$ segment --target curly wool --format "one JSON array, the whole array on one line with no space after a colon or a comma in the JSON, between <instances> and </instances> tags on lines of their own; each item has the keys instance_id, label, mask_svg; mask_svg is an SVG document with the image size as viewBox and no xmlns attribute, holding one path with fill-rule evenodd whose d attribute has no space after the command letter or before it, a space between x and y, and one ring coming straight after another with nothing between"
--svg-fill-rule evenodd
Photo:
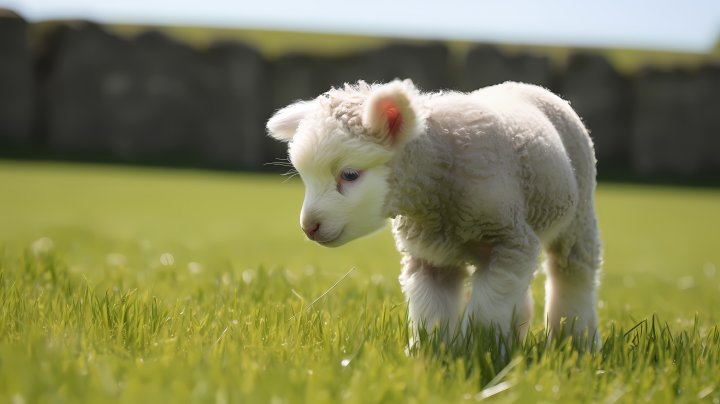
<instances>
[{"instance_id":1,"label":"curly wool","mask_svg":"<svg viewBox=\"0 0 720 404\"><path fill-rule=\"evenodd\" d=\"M319 229L314 240L327 246L337 246L380 230L382 218L393 217L393 232L398 250L405 255L400 281L409 301L410 317L416 325L447 322L451 331L461 311L463 279L468 276L468 267L478 268L472 275L472 292L461 321L465 330L471 317L508 333L513 312L517 313L522 334L528 328L533 306L529 290L541 250L547 254L546 319L555 332L561 327L560 319L577 317L576 330L586 329L592 335L597 329L595 299L601 252L593 199L595 185L595 161L592 142L583 124L567 102L540 87L510 82L466 94L454 92L422 94L408 81L368 85L363 82L327 92L311 102L300 102L278 112L267 125L272 135L282 139L292 138L288 155L306 183L306 198L301 216L301 227ZM340 172L350 168L362 174L357 182L343 182ZM400 115L400 127L391 126L386 108L391 108L393 116Z\"/></svg>"}]
</instances>

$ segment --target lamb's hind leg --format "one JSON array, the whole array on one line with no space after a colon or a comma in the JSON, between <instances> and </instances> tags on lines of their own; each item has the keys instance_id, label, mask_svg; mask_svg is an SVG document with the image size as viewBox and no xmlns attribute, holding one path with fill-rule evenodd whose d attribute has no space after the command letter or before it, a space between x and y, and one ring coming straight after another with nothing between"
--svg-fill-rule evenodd
<instances>
[{"instance_id":1,"label":"lamb's hind leg","mask_svg":"<svg viewBox=\"0 0 720 404\"><path fill-rule=\"evenodd\" d=\"M488 262L484 270L478 271L473 275L471 296L463 318L463 330L467 331L471 315L488 327L492 324L506 334L510 333L512 315L514 309L518 321L516 325L522 336L527 330L532 312L532 298L529 289L534 272L537 268L540 251L539 240L532 230L524 223L517 223L511 234L496 242L491 250Z\"/></svg>"},{"instance_id":2,"label":"lamb's hind leg","mask_svg":"<svg viewBox=\"0 0 720 404\"><path fill-rule=\"evenodd\" d=\"M593 337L599 350L602 343L598 330L598 319L596 309L596 288L598 283L597 278L601 260L600 256L601 247L594 210L589 214L581 218L577 216L575 221L566 232L562 233L546 250L547 259L545 263L547 276L546 287L546 322L556 335L559 331L559 325L562 317L566 318L565 331L569 334L571 325L576 316L575 335L583 334L587 330L589 338L588 345L592 345Z\"/></svg>"},{"instance_id":3,"label":"lamb's hind leg","mask_svg":"<svg viewBox=\"0 0 720 404\"><path fill-rule=\"evenodd\" d=\"M426 261L407 255L403 259L403 270L400 276L400 282L409 302L409 316L415 329L424 323L428 332L437 324L447 324L448 328L445 338L446 342L452 337L460 312L460 306L462 298L462 284L467 275L467 268L460 266L449 266L441 267L430 264Z\"/></svg>"}]
</instances>

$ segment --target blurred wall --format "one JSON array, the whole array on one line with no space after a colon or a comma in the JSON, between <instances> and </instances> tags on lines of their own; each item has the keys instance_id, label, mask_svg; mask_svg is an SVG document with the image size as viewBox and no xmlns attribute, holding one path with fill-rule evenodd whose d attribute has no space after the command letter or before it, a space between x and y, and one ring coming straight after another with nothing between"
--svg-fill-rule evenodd
<instances>
[{"instance_id":1,"label":"blurred wall","mask_svg":"<svg viewBox=\"0 0 720 404\"><path fill-rule=\"evenodd\" d=\"M34 115L34 89L33 59L28 44L27 36L28 24L18 16L10 12L0 12L0 140L6 140L18 142L28 142L31 133Z\"/></svg>"},{"instance_id":2,"label":"blurred wall","mask_svg":"<svg viewBox=\"0 0 720 404\"><path fill-rule=\"evenodd\" d=\"M152 30L130 39L117 36L92 23L62 23L47 32L32 53L28 45L28 24L16 15L0 14L0 150L0 155L12 157L12 150L43 149L46 156L103 156L120 161L168 161L174 159L202 166L256 170L265 169L263 164L285 156L285 146L265 136L264 124L273 111L295 100L313 98L332 87L359 80L387 82L395 78L411 78L423 90L455 89L465 92L510 80L534 83L550 89L569 100L588 127L595 142L600 172L616 168L641 174L666 173L688 175L720 173L720 67L708 65L696 71L666 71L646 69L630 76L618 73L604 57L593 54L573 54L562 68L553 67L546 56L531 54L506 54L487 44L471 49L462 61L452 59L445 44L412 45L398 44L338 57L288 54L269 62L255 49L236 42L222 42L200 51Z\"/></svg>"}]
</instances>

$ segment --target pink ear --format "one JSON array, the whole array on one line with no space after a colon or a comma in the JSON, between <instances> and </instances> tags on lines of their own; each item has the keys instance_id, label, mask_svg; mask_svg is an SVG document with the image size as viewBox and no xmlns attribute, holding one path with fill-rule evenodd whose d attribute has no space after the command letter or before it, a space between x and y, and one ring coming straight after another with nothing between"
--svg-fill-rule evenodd
<instances>
[{"instance_id":1,"label":"pink ear","mask_svg":"<svg viewBox=\"0 0 720 404\"><path fill-rule=\"evenodd\" d=\"M418 121L417 108L422 108L420 95L410 81L401 82L396 80L388 84L373 88L372 93L368 96L363 113L363 126L368 129L369 133L378 140L380 144L396 148L400 147L419 133L420 127Z\"/></svg>"},{"instance_id":2,"label":"pink ear","mask_svg":"<svg viewBox=\"0 0 720 404\"><path fill-rule=\"evenodd\" d=\"M385 115L387 118L387 128L390 134L393 138L394 141L396 136L402 127L403 118L397 105L391 100L386 100L380 103L379 108L380 116Z\"/></svg>"}]
</instances>

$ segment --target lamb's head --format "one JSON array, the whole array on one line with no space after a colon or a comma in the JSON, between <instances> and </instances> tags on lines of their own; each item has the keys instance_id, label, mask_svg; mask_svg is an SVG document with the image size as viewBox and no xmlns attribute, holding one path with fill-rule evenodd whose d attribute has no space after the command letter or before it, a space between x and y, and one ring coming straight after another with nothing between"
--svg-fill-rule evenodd
<instances>
[{"instance_id":1,"label":"lamb's head","mask_svg":"<svg viewBox=\"0 0 720 404\"><path fill-rule=\"evenodd\" d=\"M300 224L308 238L325 247L336 247L358 238L370 235L382 229L388 222L389 214L386 208L389 192L388 180L392 171L388 164L408 140L418 134L424 124L420 96L410 80L371 86L361 82L354 86L346 85L344 89L334 89L311 101L297 102L279 111L269 120L267 127L271 135L277 139L289 141L288 154L293 165L300 175L306 187L305 197L300 217Z\"/></svg>"}]
</instances>

